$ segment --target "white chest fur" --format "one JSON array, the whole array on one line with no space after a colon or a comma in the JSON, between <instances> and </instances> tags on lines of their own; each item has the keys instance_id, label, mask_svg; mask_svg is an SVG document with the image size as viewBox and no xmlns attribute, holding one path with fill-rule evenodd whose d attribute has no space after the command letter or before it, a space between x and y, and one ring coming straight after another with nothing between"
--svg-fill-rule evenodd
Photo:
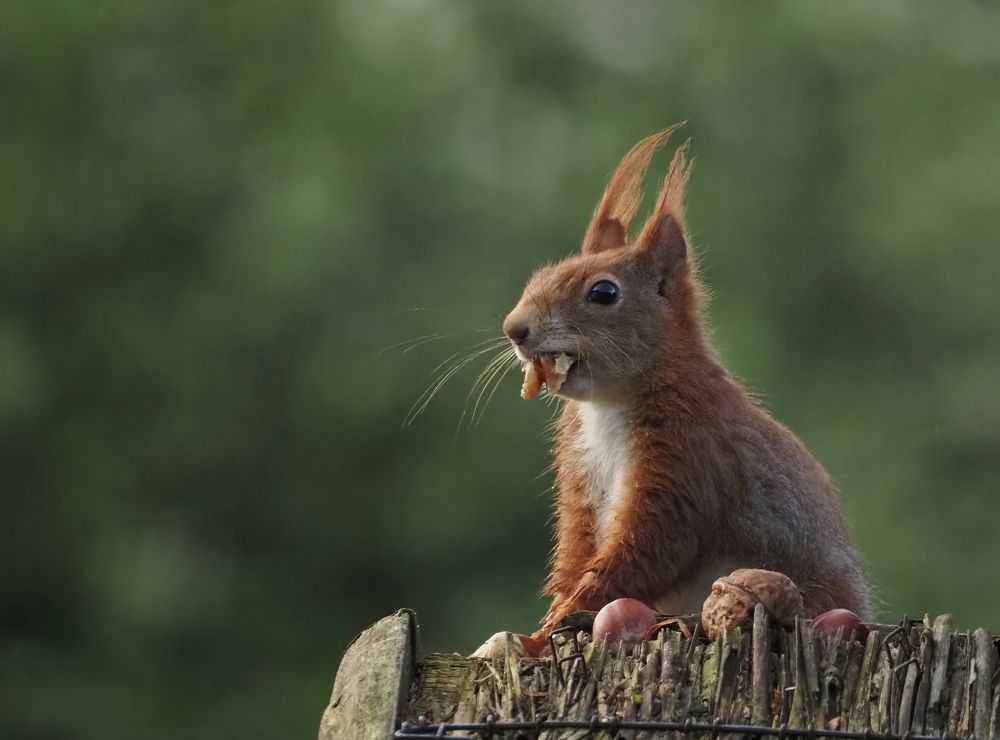
<instances>
[{"instance_id":1,"label":"white chest fur","mask_svg":"<svg viewBox=\"0 0 1000 740\"><path fill-rule=\"evenodd\" d=\"M615 513L625 494L625 484L630 463L630 434L627 411L618 405L590 403L580 403L581 432L577 442L588 481L588 496L599 532L604 532L615 517Z\"/></svg>"}]
</instances>

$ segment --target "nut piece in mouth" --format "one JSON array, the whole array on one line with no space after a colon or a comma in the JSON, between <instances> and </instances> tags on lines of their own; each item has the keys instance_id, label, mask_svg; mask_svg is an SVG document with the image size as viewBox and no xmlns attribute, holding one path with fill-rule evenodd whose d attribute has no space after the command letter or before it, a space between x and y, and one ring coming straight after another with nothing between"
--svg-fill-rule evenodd
<instances>
[{"instance_id":1,"label":"nut piece in mouth","mask_svg":"<svg viewBox=\"0 0 1000 740\"><path fill-rule=\"evenodd\" d=\"M525 400L532 400L539 392L543 383L544 371L542 367L540 359L536 359L524 365L524 371L525 375L521 391L521 398Z\"/></svg>"},{"instance_id":2,"label":"nut piece in mouth","mask_svg":"<svg viewBox=\"0 0 1000 740\"><path fill-rule=\"evenodd\" d=\"M556 355L548 354L539 356L524 366L525 376L521 391L521 397L526 400L530 400L536 396L544 384L551 395L557 393L565 381L568 373L575 360L564 351Z\"/></svg>"}]
</instances>

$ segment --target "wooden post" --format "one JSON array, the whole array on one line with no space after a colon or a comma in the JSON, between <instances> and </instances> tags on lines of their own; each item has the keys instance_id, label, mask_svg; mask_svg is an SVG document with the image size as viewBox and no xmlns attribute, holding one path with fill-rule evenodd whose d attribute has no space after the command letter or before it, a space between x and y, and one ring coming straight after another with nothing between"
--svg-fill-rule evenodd
<instances>
[{"instance_id":1,"label":"wooden post","mask_svg":"<svg viewBox=\"0 0 1000 740\"><path fill-rule=\"evenodd\" d=\"M339 740L348 738L360 740L381 740L392 737L406 702L417 649L417 626L414 611L403 609L381 620L355 638L345 653L336 676L329 705L323 714L319 731L319 740Z\"/></svg>"}]
</instances>

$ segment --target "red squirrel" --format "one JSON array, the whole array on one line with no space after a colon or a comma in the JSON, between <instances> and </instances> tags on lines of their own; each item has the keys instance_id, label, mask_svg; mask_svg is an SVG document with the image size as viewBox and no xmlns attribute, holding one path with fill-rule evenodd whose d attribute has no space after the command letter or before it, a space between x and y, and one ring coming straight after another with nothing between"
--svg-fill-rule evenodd
<instances>
[{"instance_id":1,"label":"red squirrel","mask_svg":"<svg viewBox=\"0 0 1000 740\"><path fill-rule=\"evenodd\" d=\"M544 592L553 598L539 630L530 636L517 635L528 654L537 654L564 616L576 610L594 610L619 597L634 597L667 614L699 613L714 580L738 568L761 568L786 573L800 588L807 617L838 606L853 610L866 622L873 617L870 592L838 502L838 491L825 470L794 434L776 420L723 368L704 323L705 294L689 246L682 205L691 170L686 143L676 150L651 216L633 240L627 235L641 200L641 182L653 155L677 125L641 140L629 151L611 177L583 239L582 253L537 270L502 326L527 374L523 395L530 398L542 382L565 401L555 436L557 507L556 546ZM486 656L495 650L500 632L475 653Z\"/></svg>"}]
</instances>

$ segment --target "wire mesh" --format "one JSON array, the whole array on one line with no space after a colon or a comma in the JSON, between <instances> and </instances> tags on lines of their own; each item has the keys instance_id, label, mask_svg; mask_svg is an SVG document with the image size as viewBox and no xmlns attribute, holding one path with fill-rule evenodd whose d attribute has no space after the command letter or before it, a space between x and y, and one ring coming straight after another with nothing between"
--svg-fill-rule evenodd
<instances>
[{"instance_id":1,"label":"wire mesh","mask_svg":"<svg viewBox=\"0 0 1000 740\"><path fill-rule=\"evenodd\" d=\"M614 739L620 731L642 731L653 733L707 734L716 739L723 734L736 734L754 737L801 738L837 738L845 740L959 740L950 734L928 735L907 732L903 734L863 731L834 730L811 727L763 726L717 722L709 723L689 719L681 721L628 720L616 716L605 718L594 716L589 720L543 719L532 721L501 721L490 715L482 722L462 723L430 722L423 716L416 722L404 721L394 736L397 740L423 740L429 737L447 737L453 740L476 740L500 736L510 733L522 733L515 737L537 738L544 732L563 730L587 731L592 735L598 732L608 732ZM476 735L453 735L452 732L470 732ZM962 740L978 740L972 736L966 736Z\"/></svg>"}]
</instances>

